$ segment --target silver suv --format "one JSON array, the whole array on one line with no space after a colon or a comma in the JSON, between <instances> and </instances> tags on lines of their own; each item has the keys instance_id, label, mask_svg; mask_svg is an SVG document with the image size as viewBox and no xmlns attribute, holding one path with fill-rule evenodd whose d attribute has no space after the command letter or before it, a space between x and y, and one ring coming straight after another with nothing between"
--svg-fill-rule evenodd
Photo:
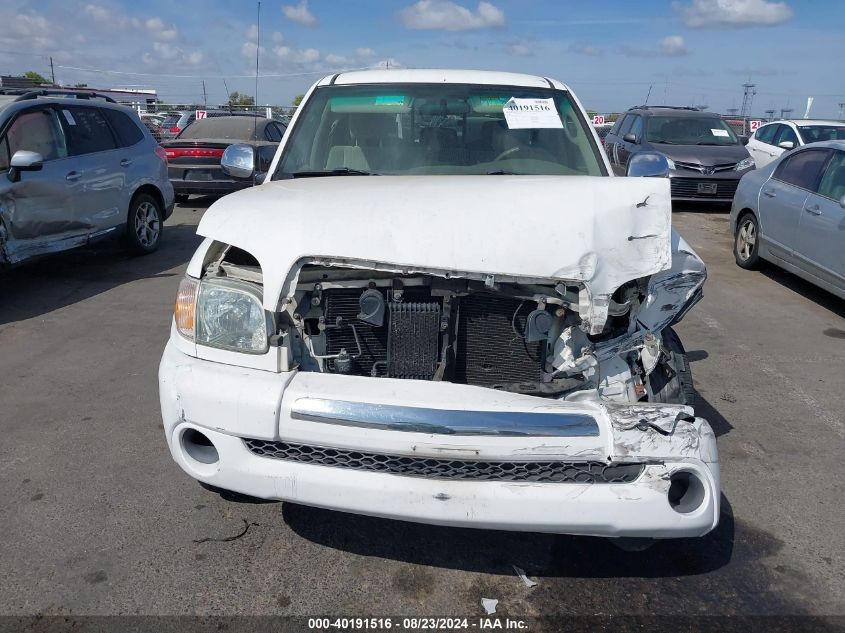
<instances>
[{"instance_id":1,"label":"silver suv","mask_svg":"<svg viewBox=\"0 0 845 633\"><path fill-rule=\"evenodd\" d=\"M106 98L73 98L69 94L40 91L25 94L0 108L0 267L17 264L30 258L85 245L109 236L122 237L131 253L144 254L155 251L160 243L164 222L171 213L174 205L173 189L168 179L166 155L134 112Z\"/></svg>"}]
</instances>

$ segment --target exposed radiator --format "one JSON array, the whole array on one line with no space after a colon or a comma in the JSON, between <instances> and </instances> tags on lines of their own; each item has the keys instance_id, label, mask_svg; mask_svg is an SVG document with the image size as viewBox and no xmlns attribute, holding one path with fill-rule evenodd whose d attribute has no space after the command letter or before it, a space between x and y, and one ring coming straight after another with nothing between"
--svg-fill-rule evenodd
<instances>
[{"instance_id":1,"label":"exposed radiator","mask_svg":"<svg viewBox=\"0 0 845 633\"><path fill-rule=\"evenodd\" d=\"M423 303L411 302L389 303L388 376L396 378L421 379L431 379L435 371L438 358L440 323L440 305L436 303Z\"/></svg>"},{"instance_id":2,"label":"exposed radiator","mask_svg":"<svg viewBox=\"0 0 845 633\"><path fill-rule=\"evenodd\" d=\"M539 381L542 377L542 353L544 342L528 343L519 335L524 333L526 318L536 304L513 299L489 295L476 294L460 298L455 369L455 382L482 385L491 385L524 381Z\"/></svg>"}]
</instances>

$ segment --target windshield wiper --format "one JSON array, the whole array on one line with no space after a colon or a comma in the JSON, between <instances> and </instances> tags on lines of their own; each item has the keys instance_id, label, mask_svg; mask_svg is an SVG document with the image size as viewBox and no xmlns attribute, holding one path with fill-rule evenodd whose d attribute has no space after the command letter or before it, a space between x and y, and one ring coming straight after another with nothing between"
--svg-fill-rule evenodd
<instances>
[{"instance_id":1,"label":"windshield wiper","mask_svg":"<svg viewBox=\"0 0 845 633\"><path fill-rule=\"evenodd\" d=\"M652 143L663 144L678 145L679 143L667 140L653 140L655 141L651 141Z\"/></svg>"},{"instance_id":2,"label":"windshield wiper","mask_svg":"<svg viewBox=\"0 0 845 633\"><path fill-rule=\"evenodd\" d=\"M700 141L695 144L697 145L718 146L724 146L729 144L727 144L716 142Z\"/></svg>"},{"instance_id":3,"label":"windshield wiper","mask_svg":"<svg viewBox=\"0 0 845 633\"><path fill-rule=\"evenodd\" d=\"M379 174L361 170L343 167L330 170L307 170L295 172L291 174L293 178L310 177L339 176L378 176Z\"/></svg>"},{"instance_id":4,"label":"windshield wiper","mask_svg":"<svg viewBox=\"0 0 845 633\"><path fill-rule=\"evenodd\" d=\"M528 175L523 173L519 172L504 170L494 170L489 172L485 175Z\"/></svg>"}]
</instances>

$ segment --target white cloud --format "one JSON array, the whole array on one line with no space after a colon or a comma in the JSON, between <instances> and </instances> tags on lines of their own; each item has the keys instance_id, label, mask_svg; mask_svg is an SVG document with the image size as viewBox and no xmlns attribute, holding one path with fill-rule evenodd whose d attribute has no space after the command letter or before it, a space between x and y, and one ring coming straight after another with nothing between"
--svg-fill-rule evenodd
<instances>
[{"instance_id":1,"label":"white cloud","mask_svg":"<svg viewBox=\"0 0 845 633\"><path fill-rule=\"evenodd\" d=\"M258 41L259 33L257 24L252 24L247 30L245 34L247 41L254 43Z\"/></svg>"},{"instance_id":2,"label":"white cloud","mask_svg":"<svg viewBox=\"0 0 845 633\"><path fill-rule=\"evenodd\" d=\"M310 11L308 7L308 0L302 0L296 5L286 5L282 7L283 14L290 20L306 26L312 27L317 25L317 20Z\"/></svg>"},{"instance_id":3,"label":"white cloud","mask_svg":"<svg viewBox=\"0 0 845 633\"><path fill-rule=\"evenodd\" d=\"M400 19L406 28L413 29L459 31L498 27L505 26L505 15L503 11L487 1L480 1L475 12L468 9L449 0L420 0L399 12Z\"/></svg>"},{"instance_id":4,"label":"white cloud","mask_svg":"<svg viewBox=\"0 0 845 633\"><path fill-rule=\"evenodd\" d=\"M179 46L171 43L154 41L152 44L152 52L147 52L142 56L142 60L148 65L156 67L165 62L169 64L183 65L196 67L205 61L204 53L200 50L186 50Z\"/></svg>"},{"instance_id":5,"label":"white cloud","mask_svg":"<svg viewBox=\"0 0 845 633\"><path fill-rule=\"evenodd\" d=\"M376 62L370 65L370 69L393 69L404 68L403 64L402 64L397 60L391 57L392 58L383 59Z\"/></svg>"},{"instance_id":6,"label":"white cloud","mask_svg":"<svg viewBox=\"0 0 845 633\"><path fill-rule=\"evenodd\" d=\"M683 37L676 35L670 35L659 41L655 47L648 47L646 48L626 45L621 47L618 52L623 55L639 57L678 57L688 55L689 51L686 47Z\"/></svg>"},{"instance_id":7,"label":"white cloud","mask_svg":"<svg viewBox=\"0 0 845 633\"><path fill-rule=\"evenodd\" d=\"M355 55L360 58L365 59L370 58L375 56L376 52L371 48L367 48L357 48L355 51Z\"/></svg>"},{"instance_id":8,"label":"white cloud","mask_svg":"<svg viewBox=\"0 0 845 633\"><path fill-rule=\"evenodd\" d=\"M316 49L312 48L308 48L300 51L296 54L295 59L296 63L307 64L314 63L320 60L321 56L320 51Z\"/></svg>"},{"instance_id":9,"label":"white cloud","mask_svg":"<svg viewBox=\"0 0 845 633\"><path fill-rule=\"evenodd\" d=\"M598 57L604 55L604 50L589 43L582 41L575 42L570 45L568 50L573 53L586 56Z\"/></svg>"},{"instance_id":10,"label":"white cloud","mask_svg":"<svg viewBox=\"0 0 845 633\"><path fill-rule=\"evenodd\" d=\"M693 28L728 27L773 26L787 21L793 16L793 11L786 2L766 0L692 0L691 5L680 2L674 2L673 7L679 14L686 25Z\"/></svg>"},{"instance_id":11,"label":"white cloud","mask_svg":"<svg viewBox=\"0 0 845 633\"><path fill-rule=\"evenodd\" d=\"M345 66L349 65L350 61L346 56L333 54L330 54L325 57L325 61L328 65L333 66Z\"/></svg>"},{"instance_id":12,"label":"white cloud","mask_svg":"<svg viewBox=\"0 0 845 633\"><path fill-rule=\"evenodd\" d=\"M679 35L671 35L662 39L660 43L659 49L662 55L667 56L681 56L688 55L689 51L686 49L683 37Z\"/></svg>"},{"instance_id":13,"label":"white cloud","mask_svg":"<svg viewBox=\"0 0 845 633\"><path fill-rule=\"evenodd\" d=\"M274 33L273 31L271 38L273 43L279 45L280 45L285 41L283 36L281 32L275 31Z\"/></svg>"}]
</instances>

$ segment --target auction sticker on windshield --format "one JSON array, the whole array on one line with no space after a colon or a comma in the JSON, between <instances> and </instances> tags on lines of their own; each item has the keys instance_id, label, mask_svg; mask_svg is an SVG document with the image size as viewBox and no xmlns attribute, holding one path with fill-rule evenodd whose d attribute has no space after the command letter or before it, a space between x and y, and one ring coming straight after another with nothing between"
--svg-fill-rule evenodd
<instances>
[{"instance_id":1,"label":"auction sticker on windshield","mask_svg":"<svg viewBox=\"0 0 845 633\"><path fill-rule=\"evenodd\" d=\"M712 129L711 127L711 132L713 136L722 137L729 137L729 133L727 130L721 129Z\"/></svg>"},{"instance_id":2,"label":"auction sticker on windshield","mask_svg":"<svg viewBox=\"0 0 845 633\"><path fill-rule=\"evenodd\" d=\"M548 128L562 128L563 124L558 113L553 99L526 99L512 98L504 105L503 112L509 129Z\"/></svg>"}]
</instances>

